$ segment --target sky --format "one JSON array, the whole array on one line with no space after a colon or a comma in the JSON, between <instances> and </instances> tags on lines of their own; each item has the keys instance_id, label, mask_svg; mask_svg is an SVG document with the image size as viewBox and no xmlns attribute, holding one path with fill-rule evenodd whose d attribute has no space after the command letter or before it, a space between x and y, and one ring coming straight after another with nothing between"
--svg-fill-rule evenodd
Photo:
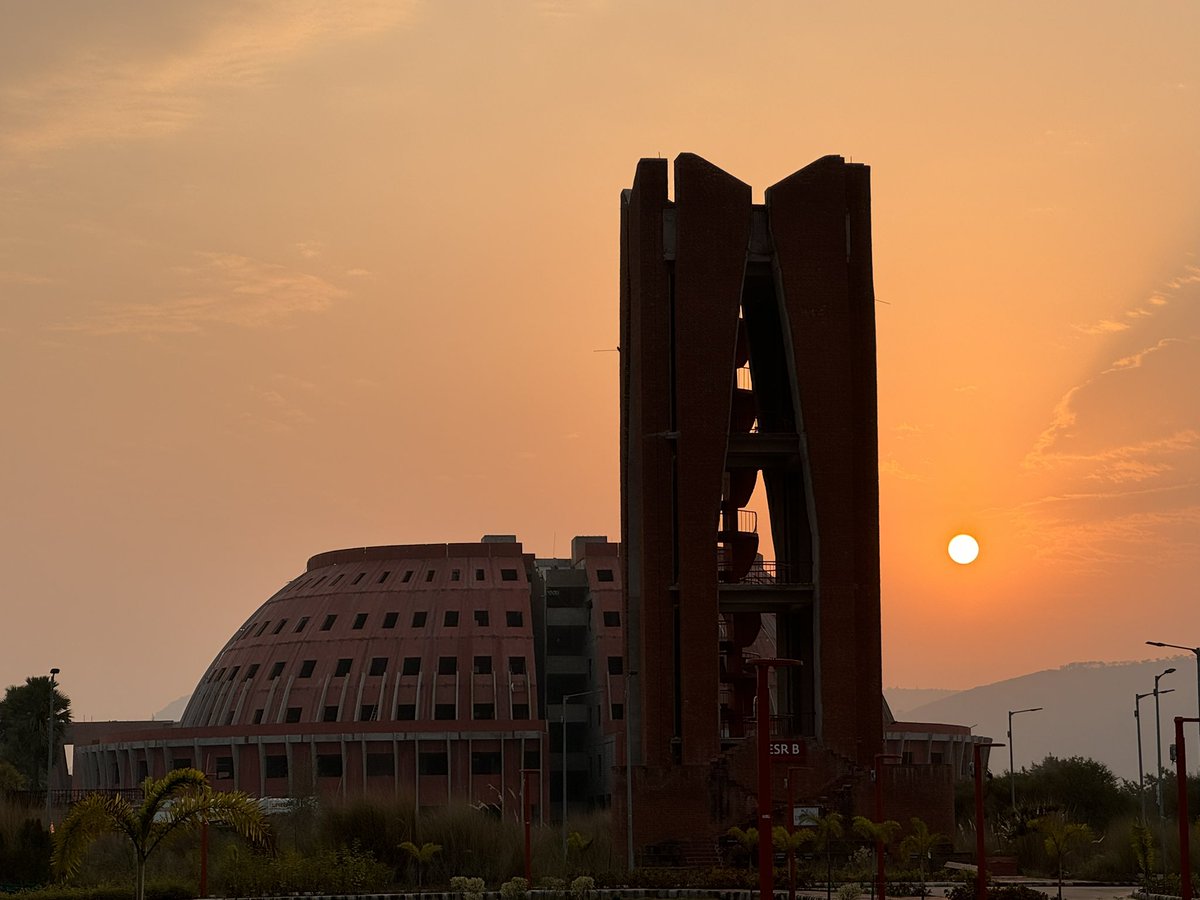
<instances>
[{"instance_id":1,"label":"sky","mask_svg":"<svg viewBox=\"0 0 1200 900\"><path fill-rule=\"evenodd\" d=\"M1193 2L913 3L477 2L0 3L0 603L0 685L57 667L78 719L144 717L190 691L227 636L317 552L356 545L476 540L484 533L514 533L538 556L566 555L573 534L618 534L618 212L638 159L694 151L761 191L819 156L836 153L871 166L878 347L884 685L961 689L1075 661L1150 658L1145 639L1200 645L1200 54L1200 7ZM959 530L976 534L983 550L970 567L950 562L945 543Z\"/></svg>"}]
</instances>

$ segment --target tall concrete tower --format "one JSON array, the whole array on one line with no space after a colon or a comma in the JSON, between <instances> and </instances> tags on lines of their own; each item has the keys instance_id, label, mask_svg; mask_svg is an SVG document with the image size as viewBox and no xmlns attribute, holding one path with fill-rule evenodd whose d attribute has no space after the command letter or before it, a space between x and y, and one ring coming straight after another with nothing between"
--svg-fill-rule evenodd
<instances>
[{"instance_id":1,"label":"tall concrete tower","mask_svg":"<svg viewBox=\"0 0 1200 900\"><path fill-rule=\"evenodd\" d=\"M659 847L713 834L747 818L754 805L754 736L763 727L791 742L798 796L827 807L852 808L883 739L881 673L876 361L868 167L831 156L819 159L766 190L764 205L753 204L750 187L696 155L683 154L674 161L674 200L668 196L667 160L643 159L621 201L621 499L630 695L635 838L639 847ZM770 710L756 709L751 658L773 643L776 655L803 661L800 667L776 675ZM766 497L774 559L762 559L757 516L746 508L757 488Z\"/></svg>"}]
</instances>

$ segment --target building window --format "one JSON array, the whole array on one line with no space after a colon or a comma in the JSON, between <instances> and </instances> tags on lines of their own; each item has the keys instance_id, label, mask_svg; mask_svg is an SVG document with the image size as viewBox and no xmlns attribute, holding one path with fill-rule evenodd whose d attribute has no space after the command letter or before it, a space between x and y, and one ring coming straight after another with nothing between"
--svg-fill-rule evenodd
<instances>
[{"instance_id":1,"label":"building window","mask_svg":"<svg viewBox=\"0 0 1200 900\"><path fill-rule=\"evenodd\" d=\"M191 768L192 766L192 762L191 758L177 758L173 760L173 769L177 770Z\"/></svg>"},{"instance_id":2,"label":"building window","mask_svg":"<svg viewBox=\"0 0 1200 900\"><path fill-rule=\"evenodd\" d=\"M395 629L398 619L398 612L387 612L383 620L382 628L386 630Z\"/></svg>"},{"instance_id":3,"label":"building window","mask_svg":"<svg viewBox=\"0 0 1200 900\"><path fill-rule=\"evenodd\" d=\"M366 572L360 572L355 578L352 582L352 586L359 584L365 576Z\"/></svg>"},{"instance_id":4,"label":"building window","mask_svg":"<svg viewBox=\"0 0 1200 900\"><path fill-rule=\"evenodd\" d=\"M495 708L493 703L477 703L473 705L472 718L476 720L491 720L495 719Z\"/></svg>"},{"instance_id":5,"label":"building window","mask_svg":"<svg viewBox=\"0 0 1200 900\"><path fill-rule=\"evenodd\" d=\"M274 629L271 634L276 635L280 634L283 629L286 625L288 620L286 618L279 621Z\"/></svg>"},{"instance_id":6,"label":"building window","mask_svg":"<svg viewBox=\"0 0 1200 900\"><path fill-rule=\"evenodd\" d=\"M395 776L395 759L393 753L366 753L365 768L367 777L384 776Z\"/></svg>"},{"instance_id":7,"label":"building window","mask_svg":"<svg viewBox=\"0 0 1200 900\"><path fill-rule=\"evenodd\" d=\"M447 704L435 704L434 715L435 720L455 720L457 717L456 705L452 702Z\"/></svg>"},{"instance_id":8,"label":"building window","mask_svg":"<svg viewBox=\"0 0 1200 900\"><path fill-rule=\"evenodd\" d=\"M318 754L316 759L317 767L317 777L327 777L340 778L343 773L343 762L341 754Z\"/></svg>"},{"instance_id":9,"label":"building window","mask_svg":"<svg viewBox=\"0 0 1200 900\"><path fill-rule=\"evenodd\" d=\"M506 568L501 568L501 575L502 581L518 581L518 574L516 569Z\"/></svg>"},{"instance_id":10,"label":"building window","mask_svg":"<svg viewBox=\"0 0 1200 900\"><path fill-rule=\"evenodd\" d=\"M624 704L618 703L613 703L611 706L611 718L614 720L622 720L624 717Z\"/></svg>"},{"instance_id":11,"label":"building window","mask_svg":"<svg viewBox=\"0 0 1200 900\"><path fill-rule=\"evenodd\" d=\"M352 630L362 630L364 627L368 617L368 614L364 613L358 613L356 616L352 626Z\"/></svg>"},{"instance_id":12,"label":"building window","mask_svg":"<svg viewBox=\"0 0 1200 900\"><path fill-rule=\"evenodd\" d=\"M337 618L337 614L328 614L325 618L321 626L321 631L330 631Z\"/></svg>"},{"instance_id":13,"label":"building window","mask_svg":"<svg viewBox=\"0 0 1200 900\"><path fill-rule=\"evenodd\" d=\"M461 580L461 569L451 569L451 582L457 582Z\"/></svg>"},{"instance_id":14,"label":"building window","mask_svg":"<svg viewBox=\"0 0 1200 900\"><path fill-rule=\"evenodd\" d=\"M623 658L619 656L611 656L607 658L608 675L619 675L623 674Z\"/></svg>"},{"instance_id":15,"label":"building window","mask_svg":"<svg viewBox=\"0 0 1200 900\"><path fill-rule=\"evenodd\" d=\"M444 614L444 618L443 623L444 627L457 627L459 623L459 611L455 610L447 610Z\"/></svg>"},{"instance_id":16,"label":"building window","mask_svg":"<svg viewBox=\"0 0 1200 900\"><path fill-rule=\"evenodd\" d=\"M377 704L363 704L360 709L359 721L369 722L375 720L377 715Z\"/></svg>"},{"instance_id":17,"label":"building window","mask_svg":"<svg viewBox=\"0 0 1200 900\"><path fill-rule=\"evenodd\" d=\"M340 658L337 663L334 675L336 677L340 677L348 675L350 671L352 662L350 658Z\"/></svg>"},{"instance_id":18,"label":"building window","mask_svg":"<svg viewBox=\"0 0 1200 900\"><path fill-rule=\"evenodd\" d=\"M307 615L299 619L294 629L293 633L301 633L307 625L310 619Z\"/></svg>"},{"instance_id":19,"label":"building window","mask_svg":"<svg viewBox=\"0 0 1200 900\"><path fill-rule=\"evenodd\" d=\"M427 620L427 611L415 611L413 614L411 627L416 628L425 627Z\"/></svg>"},{"instance_id":20,"label":"building window","mask_svg":"<svg viewBox=\"0 0 1200 900\"><path fill-rule=\"evenodd\" d=\"M255 710L253 717L253 724L261 724L263 719L264 713L264 709L260 708Z\"/></svg>"},{"instance_id":21,"label":"building window","mask_svg":"<svg viewBox=\"0 0 1200 900\"><path fill-rule=\"evenodd\" d=\"M309 660L304 660L300 669L299 674L300 678L310 678L315 670L316 660Z\"/></svg>"},{"instance_id":22,"label":"building window","mask_svg":"<svg viewBox=\"0 0 1200 900\"><path fill-rule=\"evenodd\" d=\"M322 720L325 722L336 722L338 719L339 706L334 705L324 707Z\"/></svg>"},{"instance_id":23,"label":"building window","mask_svg":"<svg viewBox=\"0 0 1200 900\"><path fill-rule=\"evenodd\" d=\"M414 571L412 570L407 570L402 577L402 583L408 583L411 581Z\"/></svg>"},{"instance_id":24,"label":"building window","mask_svg":"<svg viewBox=\"0 0 1200 900\"><path fill-rule=\"evenodd\" d=\"M403 721L411 721L416 719L416 704L400 704L397 706L396 719Z\"/></svg>"},{"instance_id":25,"label":"building window","mask_svg":"<svg viewBox=\"0 0 1200 900\"><path fill-rule=\"evenodd\" d=\"M478 626L485 627L489 625L489 614L487 610L474 610L474 616L475 624Z\"/></svg>"},{"instance_id":26,"label":"building window","mask_svg":"<svg viewBox=\"0 0 1200 900\"><path fill-rule=\"evenodd\" d=\"M263 634L270 623L269 621L264 621L255 633L254 637L258 637Z\"/></svg>"},{"instance_id":27,"label":"building window","mask_svg":"<svg viewBox=\"0 0 1200 900\"><path fill-rule=\"evenodd\" d=\"M432 752L420 752L418 759L418 770L420 775L446 775L448 771L448 758L445 751L434 751Z\"/></svg>"},{"instance_id":28,"label":"building window","mask_svg":"<svg viewBox=\"0 0 1200 900\"><path fill-rule=\"evenodd\" d=\"M514 720L528 720L530 717L530 706L526 703L514 703L512 709L512 716Z\"/></svg>"},{"instance_id":29,"label":"building window","mask_svg":"<svg viewBox=\"0 0 1200 900\"><path fill-rule=\"evenodd\" d=\"M217 756L215 764L215 779L229 779L233 777L234 772L233 757L229 756Z\"/></svg>"},{"instance_id":30,"label":"building window","mask_svg":"<svg viewBox=\"0 0 1200 900\"><path fill-rule=\"evenodd\" d=\"M372 659L368 674L371 676L379 676L384 675L387 669L388 657L377 657Z\"/></svg>"},{"instance_id":31,"label":"building window","mask_svg":"<svg viewBox=\"0 0 1200 900\"><path fill-rule=\"evenodd\" d=\"M619 627L621 622L620 617L620 612L616 611L605 611L603 614L603 624L607 627Z\"/></svg>"},{"instance_id":32,"label":"building window","mask_svg":"<svg viewBox=\"0 0 1200 900\"><path fill-rule=\"evenodd\" d=\"M411 676L420 674L420 657L406 657L403 662L402 675Z\"/></svg>"},{"instance_id":33,"label":"building window","mask_svg":"<svg viewBox=\"0 0 1200 900\"><path fill-rule=\"evenodd\" d=\"M451 656L444 656L439 658L438 667L438 675L453 675L457 673L457 657Z\"/></svg>"},{"instance_id":34,"label":"building window","mask_svg":"<svg viewBox=\"0 0 1200 900\"><path fill-rule=\"evenodd\" d=\"M239 670L240 670L240 666L234 666L230 671L228 676L226 680L230 682L234 681Z\"/></svg>"},{"instance_id":35,"label":"building window","mask_svg":"<svg viewBox=\"0 0 1200 900\"><path fill-rule=\"evenodd\" d=\"M390 577L391 573L390 571L384 571L380 576L376 584L382 584Z\"/></svg>"},{"instance_id":36,"label":"building window","mask_svg":"<svg viewBox=\"0 0 1200 900\"><path fill-rule=\"evenodd\" d=\"M508 627L522 627L523 623L523 613L520 611L506 611L506 623Z\"/></svg>"},{"instance_id":37,"label":"building window","mask_svg":"<svg viewBox=\"0 0 1200 900\"><path fill-rule=\"evenodd\" d=\"M597 581L600 582L614 582L614 574L612 569L599 569L596 571Z\"/></svg>"},{"instance_id":38,"label":"building window","mask_svg":"<svg viewBox=\"0 0 1200 900\"><path fill-rule=\"evenodd\" d=\"M523 768L536 769L540 768L540 750L537 746L526 750L523 756Z\"/></svg>"},{"instance_id":39,"label":"building window","mask_svg":"<svg viewBox=\"0 0 1200 900\"><path fill-rule=\"evenodd\" d=\"M431 569L427 570L425 580L427 583L433 581L436 575L436 570Z\"/></svg>"},{"instance_id":40,"label":"building window","mask_svg":"<svg viewBox=\"0 0 1200 900\"><path fill-rule=\"evenodd\" d=\"M510 674L526 674L526 658L522 656L509 657L508 664Z\"/></svg>"},{"instance_id":41,"label":"building window","mask_svg":"<svg viewBox=\"0 0 1200 900\"><path fill-rule=\"evenodd\" d=\"M254 678L260 667L260 663L254 663L249 666L246 672L244 680L248 681Z\"/></svg>"},{"instance_id":42,"label":"building window","mask_svg":"<svg viewBox=\"0 0 1200 900\"><path fill-rule=\"evenodd\" d=\"M285 717L285 722L290 723L296 723L300 722L301 716L301 707L291 707L287 709Z\"/></svg>"},{"instance_id":43,"label":"building window","mask_svg":"<svg viewBox=\"0 0 1200 900\"><path fill-rule=\"evenodd\" d=\"M273 664L269 677L272 680L279 678L283 671L285 663L283 661L279 661Z\"/></svg>"},{"instance_id":44,"label":"building window","mask_svg":"<svg viewBox=\"0 0 1200 900\"><path fill-rule=\"evenodd\" d=\"M485 580L485 570L481 568L477 568L475 571L475 581L481 581Z\"/></svg>"},{"instance_id":45,"label":"building window","mask_svg":"<svg viewBox=\"0 0 1200 900\"><path fill-rule=\"evenodd\" d=\"M939 765L943 764L943 753L938 751L932 751L930 754L930 765Z\"/></svg>"},{"instance_id":46,"label":"building window","mask_svg":"<svg viewBox=\"0 0 1200 900\"><path fill-rule=\"evenodd\" d=\"M488 675L492 674L493 669L491 656L483 655L481 656L475 656L473 660L473 674L478 675Z\"/></svg>"},{"instance_id":47,"label":"building window","mask_svg":"<svg viewBox=\"0 0 1200 900\"><path fill-rule=\"evenodd\" d=\"M286 755L266 755L264 763L264 774L265 778L286 778L288 775L288 760Z\"/></svg>"},{"instance_id":48,"label":"building window","mask_svg":"<svg viewBox=\"0 0 1200 900\"><path fill-rule=\"evenodd\" d=\"M313 582L313 588L319 587L325 580L326 576L322 576Z\"/></svg>"},{"instance_id":49,"label":"building window","mask_svg":"<svg viewBox=\"0 0 1200 900\"><path fill-rule=\"evenodd\" d=\"M497 751L476 751L471 753L471 772L478 775L499 774L501 770L501 753Z\"/></svg>"},{"instance_id":50,"label":"building window","mask_svg":"<svg viewBox=\"0 0 1200 900\"><path fill-rule=\"evenodd\" d=\"M330 584L330 587L332 587L339 583L344 577L344 573L337 575Z\"/></svg>"}]
</instances>

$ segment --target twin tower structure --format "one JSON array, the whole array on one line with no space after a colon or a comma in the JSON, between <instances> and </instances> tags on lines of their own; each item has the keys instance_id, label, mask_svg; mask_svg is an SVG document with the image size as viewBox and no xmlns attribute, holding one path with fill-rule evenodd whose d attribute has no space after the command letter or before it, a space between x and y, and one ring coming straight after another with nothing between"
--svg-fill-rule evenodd
<instances>
[{"instance_id":1,"label":"twin tower structure","mask_svg":"<svg viewBox=\"0 0 1200 900\"><path fill-rule=\"evenodd\" d=\"M674 198L669 197L667 160L643 159L621 201L621 518L626 606L634 838L639 847L681 846L751 819L755 804L754 736L765 727L791 749L774 767L777 783L790 776L798 803L825 808L861 808L869 770L884 747L881 674L876 355L868 167L824 156L766 190L764 204L752 203L751 187L697 156L684 153L674 161ZM771 710L756 708L753 660L763 654L801 661L772 675ZM764 521L747 508L753 495L764 499L769 515L769 545Z\"/></svg>"}]
</instances>

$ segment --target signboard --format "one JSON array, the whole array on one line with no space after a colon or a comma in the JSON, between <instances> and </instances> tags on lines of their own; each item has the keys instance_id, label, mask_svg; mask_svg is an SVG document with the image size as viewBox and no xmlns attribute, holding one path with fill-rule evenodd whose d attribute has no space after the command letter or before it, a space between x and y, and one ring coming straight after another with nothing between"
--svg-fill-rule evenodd
<instances>
[{"instance_id":1,"label":"signboard","mask_svg":"<svg viewBox=\"0 0 1200 900\"><path fill-rule=\"evenodd\" d=\"M806 756L806 746L803 741L781 740L769 741L769 754L772 759L793 760L804 760Z\"/></svg>"},{"instance_id":2,"label":"signboard","mask_svg":"<svg viewBox=\"0 0 1200 900\"><path fill-rule=\"evenodd\" d=\"M815 825L820 816L820 806L793 806L793 827L808 826Z\"/></svg>"}]
</instances>

